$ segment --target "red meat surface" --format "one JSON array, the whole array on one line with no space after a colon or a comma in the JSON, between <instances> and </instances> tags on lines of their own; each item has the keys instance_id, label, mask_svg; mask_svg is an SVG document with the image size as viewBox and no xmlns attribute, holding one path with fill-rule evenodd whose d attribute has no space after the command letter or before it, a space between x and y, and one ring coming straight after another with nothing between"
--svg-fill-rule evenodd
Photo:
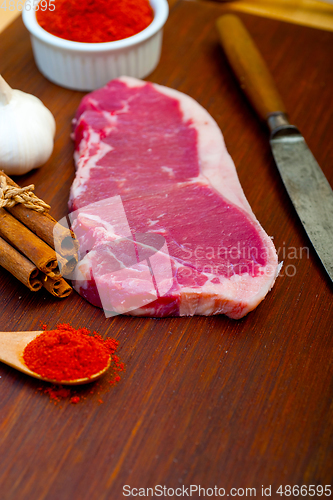
<instances>
[{"instance_id":1,"label":"red meat surface","mask_svg":"<svg viewBox=\"0 0 333 500\"><path fill-rule=\"evenodd\" d=\"M171 316L225 314L231 318L241 318L258 305L273 285L278 273L278 262L274 245L255 217L243 193L233 162L226 149L220 129L210 115L193 99L175 90L127 77L123 77L110 82L104 87L85 96L80 104L74 122L76 176L71 189L70 208L73 212L73 228L80 242L80 261L76 271L75 289L88 301L114 314L120 313L156 317Z\"/></svg>"}]
</instances>

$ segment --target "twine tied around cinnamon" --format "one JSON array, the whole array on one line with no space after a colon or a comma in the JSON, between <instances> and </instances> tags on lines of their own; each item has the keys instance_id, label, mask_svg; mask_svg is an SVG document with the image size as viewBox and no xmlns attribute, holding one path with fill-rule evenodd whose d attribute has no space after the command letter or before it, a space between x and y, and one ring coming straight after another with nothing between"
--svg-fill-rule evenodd
<instances>
[{"instance_id":1,"label":"twine tied around cinnamon","mask_svg":"<svg viewBox=\"0 0 333 500\"><path fill-rule=\"evenodd\" d=\"M51 207L33 193L35 186L32 184L28 186L21 188L8 185L5 177L0 175L0 208L12 207L18 204L22 204L26 207L41 213L47 212Z\"/></svg>"}]
</instances>

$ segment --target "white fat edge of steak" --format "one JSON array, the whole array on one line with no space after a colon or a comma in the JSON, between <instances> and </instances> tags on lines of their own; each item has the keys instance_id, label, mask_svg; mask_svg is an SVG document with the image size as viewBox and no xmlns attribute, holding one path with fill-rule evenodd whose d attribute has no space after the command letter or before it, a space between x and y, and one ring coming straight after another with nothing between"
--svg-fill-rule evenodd
<instances>
[{"instance_id":1,"label":"white fat edge of steak","mask_svg":"<svg viewBox=\"0 0 333 500\"><path fill-rule=\"evenodd\" d=\"M92 129L85 131L84 136L79 145L79 149L74 152L74 159L76 167L76 173L71 190L71 193L75 192L75 197L85 191L90 177L90 172L91 168L96 168L96 165L100 159L104 158L105 155L113 149L111 146L100 140L100 135ZM88 154L92 145L96 145L96 152L92 155Z\"/></svg>"},{"instance_id":2,"label":"white fat edge of steak","mask_svg":"<svg viewBox=\"0 0 333 500\"><path fill-rule=\"evenodd\" d=\"M268 264L264 270L263 276L255 277L248 275L236 275L226 278L222 278L219 284L206 283L199 289L182 287L180 291L180 298L179 315L224 313L235 318L241 317L254 308L262 300L273 284L277 273L277 259L275 250L271 240L262 229L255 217L242 191L234 165L225 147L221 132L216 123L204 109L195 101L189 97L177 91L153 84L156 90L175 99L179 102L184 115L184 121L190 118L198 133L198 142L201 172L198 178L194 178L191 182L208 183L226 199L243 210L255 225L268 251ZM79 176L84 185L89 179L89 158L83 152L85 148L80 145L77 159L78 169L84 172ZM132 88L146 85L146 83L127 77L119 79ZM151 309L147 306L131 313L132 314L154 315L154 304ZM78 186L74 183L72 191L74 198L82 184ZM98 144L98 138L94 138L93 131L87 139ZM103 156L103 152L99 150L98 160ZM173 259L174 264L177 268L177 261Z\"/></svg>"}]
</instances>

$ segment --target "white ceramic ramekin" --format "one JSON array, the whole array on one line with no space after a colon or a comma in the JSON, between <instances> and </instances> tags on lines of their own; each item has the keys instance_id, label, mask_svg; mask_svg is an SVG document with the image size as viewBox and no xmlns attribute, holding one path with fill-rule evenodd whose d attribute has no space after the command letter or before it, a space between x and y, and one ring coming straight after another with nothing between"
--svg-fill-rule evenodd
<instances>
[{"instance_id":1,"label":"white ceramic ramekin","mask_svg":"<svg viewBox=\"0 0 333 500\"><path fill-rule=\"evenodd\" d=\"M118 41L103 43L85 43L69 41L50 34L37 23L35 10L23 10L23 21L30 34L32 46L36 64L41 73L53 82L62 86L76 90L93 90L103 86L112 79L123 75L143 78L153 71L159 62L161 51L163 27L167 19L169 10L167 0L149 0L154 12L154 19L148 27L134 36Z\"/></svg>"}]
</instances>

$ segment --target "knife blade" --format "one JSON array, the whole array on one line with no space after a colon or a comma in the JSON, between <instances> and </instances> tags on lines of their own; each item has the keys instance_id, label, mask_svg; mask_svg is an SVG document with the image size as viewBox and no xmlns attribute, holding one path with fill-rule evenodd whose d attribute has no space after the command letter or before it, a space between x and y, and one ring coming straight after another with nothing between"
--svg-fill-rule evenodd
<instances>
[{"instance_id":1,"label":"knife blade","mask_svg":"<svg viewBox=\"0 0 333 500\"><path fill-rule=\"evenodd\" d=\"M270 143L273 156L285 187L303 226L328 275L333 283L333 191L325 176L298 129L289 123L283 102L277 90L273 79L263 59L250 35L241 20L233 14L225 14L216 21L222 46L233 69L243 89L260 117L266 121L270 130Z\"/></svg>"}]
</instances>

